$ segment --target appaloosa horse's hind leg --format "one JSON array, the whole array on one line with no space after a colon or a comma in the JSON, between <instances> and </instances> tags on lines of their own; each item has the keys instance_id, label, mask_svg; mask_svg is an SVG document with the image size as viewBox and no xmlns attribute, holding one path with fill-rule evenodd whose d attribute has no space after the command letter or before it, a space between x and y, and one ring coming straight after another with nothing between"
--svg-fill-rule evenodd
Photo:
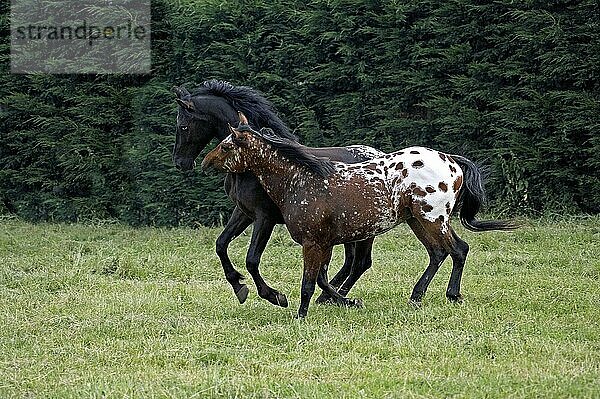
<instances>
[{"instance_id":1,"label":"appaloosa horse's hind leg","mask_svg":"<svg viewBox=\"0 0 600 399\"><path fill-rule=\"evenodd\" d=\"M433 222L417 216L406 221L426 248L430 256L430 264L417 284L414 288L411 297L411 302L419 303L433 277L441 264L449 254L452 258L453 262L453 267L450 279L446 293L447 298L451 301L456 302L461 301L462 297L460 293L460 283L464 266L469 249L469 245L457 235L449 224L447 219Z\"/></svg>"},{"instance_id":2,"label":"appaloosa horse's hind leg","mask_svg":"<svg viewBox=\"0 0 600 399\"><path fill-rule=\"evenodd\" d=\"M469 245L463 240L449 227L453 240L453 244L450 255L451 255L453 262L453 267L450 278L446 294L446 297L453 302L458 302L462 301L462 296L460 293L460 285L464 266L469 249Z\"/></svg>"},{"instance_id":3,"label":"appaloosa horse's hind leg","mask_svg":"<svg viewBox=\"0 0 600 399\"><path fill-rule=\"evenodd\" d=\"M272 288L268 285L260 274L259 269L260 260L263 253L274 228L277 223L264 215L263 217L257 217L253 227L253 231L251 240L246 259L246 266L254 281L257 287L259 296L278 306L285 307L289 306L285 295Z\"/></svg>"},{"instance_id":4,"label":"appaloosa horse's hind leg","mask_svg":"<svg viewBox=\"0 0 600 399\"><path fill-rule=\"evenodd\" d=\"M429 222L410 218L407 223L421 243L423 244L427 251L430 259L429 264L419 280L413 289L409 302L419 305L426 292L429 285L441 265L449 254L444 243L444 239L441 231L435 232L436 227ZM423 222L426 222L424 227Z\"/></svg>"},{"instance_id":5,"label":"appaloosa horse's hind leg","mask_svg":"<svg viewBox=\"0 0 600 399\"><path fill-rule=\"evenodd\" d=\"M238 236L252 223L252 219L248 217L236 206L228 222L223 231L219 236L216 242L216 252L219 257L227 280L231 285L240 303L244 303L247 298L249 290L247 286L240 281L245 277L235 269L227 253L228 247L232 240Z\"/></svg>"}]
</instances>

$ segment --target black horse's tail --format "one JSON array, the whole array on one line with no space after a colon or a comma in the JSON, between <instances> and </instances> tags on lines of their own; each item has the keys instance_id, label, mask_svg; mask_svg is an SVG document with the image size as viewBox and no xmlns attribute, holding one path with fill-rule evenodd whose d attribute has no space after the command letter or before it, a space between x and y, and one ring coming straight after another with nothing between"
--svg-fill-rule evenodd
<instances>
[{"instance_id":1,"label":"black horse's tail","mask_svg":"<svg viewBox=\"0 0 600 399\"><path fill-rule=\"evenodd\" d=\"M460 209L459 215L462 224L468 229L472 231L478 232L494 230L511 230L515 229L519 226L511 221L492 220L484 221L479 221L474 218L485 201L485 193L483 185L483 180L482 171L470 160L461 156L453 155L451 156L459 165L463 172L463 184L460 190L455 209Z\"/></svg>"}]
</instances>

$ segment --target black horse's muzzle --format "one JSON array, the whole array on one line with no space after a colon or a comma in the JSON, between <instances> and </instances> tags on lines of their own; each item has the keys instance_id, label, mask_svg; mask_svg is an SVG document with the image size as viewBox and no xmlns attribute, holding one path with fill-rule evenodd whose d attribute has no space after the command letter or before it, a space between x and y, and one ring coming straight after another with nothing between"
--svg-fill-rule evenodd
<instances>
[{"instance_id":1,"label":"black horse's muzzle","mask_svg":"<svg viewBox=\"0 0 600 399\"><path fill-rule=\"evenodd\" d=\"M184 171L190 171L194 169L196 163L194 159L190 158L174 158L174 163L177 169Z\"/></svg>"}]
</instances>

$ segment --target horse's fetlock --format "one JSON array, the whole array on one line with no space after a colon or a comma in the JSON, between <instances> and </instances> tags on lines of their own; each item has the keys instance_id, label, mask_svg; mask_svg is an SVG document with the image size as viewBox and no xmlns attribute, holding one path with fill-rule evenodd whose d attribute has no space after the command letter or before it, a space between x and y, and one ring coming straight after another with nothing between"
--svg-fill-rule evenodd
<instances>
[{"instance_id":1,"label":"horse's fetlock","mask_svg":"<svg viewBox=\"0 0 600 399\"><path fill-rule=\"evenodd\" d=\"M257 259L251 258L246 260L246 267L248 271L253 272L258 270L259 268L260 261Z\"/></svg>"},{"instance_id":2,"label":"horse's fetlock","mask_svg":"<svg viewBox=\"0 0 600 399\"><path fill-rule=\"evenodd\" d=\"M459 293L453 293L447 292L446 295L447 298L450 302L455 303L462 303L463 299L463 296Z\"/></svg>"}]
</instances>

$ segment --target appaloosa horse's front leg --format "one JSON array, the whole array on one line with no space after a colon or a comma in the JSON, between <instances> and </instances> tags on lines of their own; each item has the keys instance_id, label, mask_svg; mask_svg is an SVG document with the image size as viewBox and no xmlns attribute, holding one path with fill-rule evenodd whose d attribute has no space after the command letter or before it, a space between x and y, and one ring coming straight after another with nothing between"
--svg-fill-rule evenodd
<instances>
[{"instance_id":1,"label":"appaloosa horse's front leg","mask_svg":"<svg viewBox=\"0 0 600 399\"><path fill-rule=\"evenodd\" d=\"M332 303L340 306L353 307L357 307L359 308L363 306L363 303L361 299L353 299L347 298L334 289L336 288L329 284L327 276L327 270L328 266L326 263L321 269L319 274L317 278L317 283L322 290L330 296L330 303Z\"/></svg>"},{"instance_id":2,"label":"appaloosa horse's front leg","mask_svg":"<svg viewBox=\"0 0 600 399\"><path fill-rule=\"evenodd\" d=\"M272 288L268 285L260 274L259 269L260 260L263 253L274 228L277 223L273 220L263 215L259 215L254 224L252 237L246 259L246 266L254 281L257 287L259 296L267 300L273 304L284 308L288 306L288 302L285 295Z\"/></svg>"},{"instance_id":3,"label":"appaloosa horse's front leg","mask_svg":"<svg viewBox=\"0 0 600 399\"><path fill-rule=\"evenodd\" d=\"M240 281L245 277L235 269L227 254L228 246L232 240L238 236L252 223L252 219L248 217L236 206L228 222L223 231L219 236L216 242L216 252L219 257L227 280L231 285L240 303L244 303L247 298L249 291L247 286Z\"/></svg>"},{"instance_id":4,"label":"appaloosa horse's front leg","mask_svg":"<svg viewBox=\"0 0 600 399\"><path fill-rule=\"evenodd\" d=\"M314 293L317 282L322 290L331 296L333 302L340 305L352 307L361 307L363 303L359 300L345 298L336 291L329 283L327 279L327 267L331 259L333 247L316 244L303 244L304 271L303 275L301 293L301 303L298 312L298 318L302 318L306 317L311 298Z\"/></svg>"},{"instance_id":5,"label":"appaloosa horse's front leg","mask_svg":"<svg viewBox=\"0 0 600 399\"><path fill-rule=\"evenodd\" d=\"M366 240L345 244L345 261L343 266L334 277L329 284L335 288L339 294L345 297L358 280L372 265L372 259L371 255L374 238ZM316 303L335 303L330 295L324 290L322 294L317 298Z\"/></svg>"},{"instance_id":6,"label":"appaloosa horse's front leg","mask_svg":"<svg viewBox=\"0 0 600 399\"><path fill-rule=\"evenodd\" d=\"M311 299L316 287L316 281L322 267L330 262L332 254L332 246L323 246L312 243L303 243L303 255L304 265L301 292L301 301L297 316L298 318L302 318L306 317Z\"/></svg>"}]
</instances>

